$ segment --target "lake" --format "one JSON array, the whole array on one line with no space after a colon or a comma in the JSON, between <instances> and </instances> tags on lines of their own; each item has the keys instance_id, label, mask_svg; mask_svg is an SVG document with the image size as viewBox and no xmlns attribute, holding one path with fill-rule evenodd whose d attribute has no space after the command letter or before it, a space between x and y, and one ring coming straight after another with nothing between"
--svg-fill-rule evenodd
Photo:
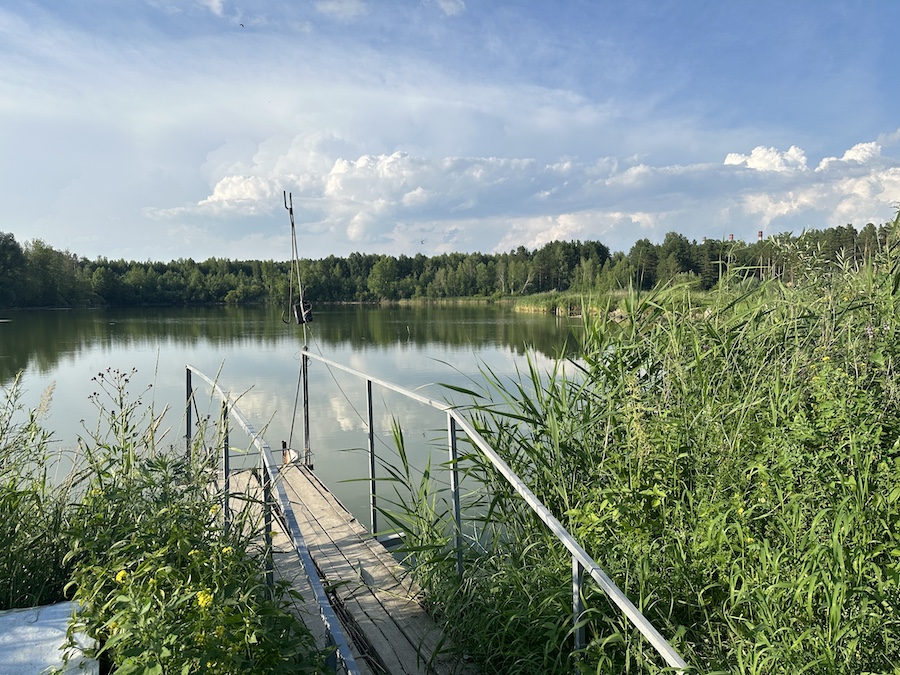
<instances>
[{"instance_id":1,"label":"lake","mask_svg":"<svg viewBox=\"0 0 900 675\"><path fill-rule=\"evenodd\" d=\"M302 448L302 410L295 410L301 351L305 343L311 352L434 399L467 402L441 384L471 387L486 366L502 377L513 377L518 369L527 369L527 353L542 371L551 368L557 355L570 351L579 343L581 322L543 315L523 314L493 305L379 307L338 305L315 307L313 322L306 327L283 323L280 308L162 308L76 310L0 311L0 384L7 387L19 370L24 371L25 405L35 407L46 388L53 385L53 400L45 426L54 432L54 444L62 449L75 448L77 438L96 423L99 412L88 396L99 388L91 378L109 368L125 371L137 368L128 390L158 413L164 410L165 443L181 449L184 433L185 365L192 364L217 381L238 400L239 408L277 453L283 439L296 448ZM356 480L367 476L365 382L312 361L310 366L311 442L317 474L361 521L368 522L367 484ZM380 448L391 451L391 418L399 417L407 443L420 449L446 445L443 416L401 397L375 389L375 428ZM215 415L220 406L198 393L199 411ZM232 438L231 446L246 447L247 439Z\"/></svg>"}]
</instances>

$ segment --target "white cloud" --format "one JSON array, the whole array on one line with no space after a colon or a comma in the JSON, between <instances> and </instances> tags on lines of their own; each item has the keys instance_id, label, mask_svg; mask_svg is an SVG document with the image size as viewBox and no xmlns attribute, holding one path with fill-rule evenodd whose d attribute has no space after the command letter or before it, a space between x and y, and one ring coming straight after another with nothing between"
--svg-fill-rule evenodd
<instances>
[{"instance_id":1,"label":"white cloud","mask_svg":"<svg viewBox=\"0 0 900 675\"><path fill-rule=\"evenodd\" d=\"M822 221L820 227L832 227L850 223L860 227L868 222L884 223L900 203L900 167L897 162L882 157L879 144L870 142L857 144L845 152L842 158L829 157L822 160L817 169L802 182L787 188L773 184L764 183L755 190L745 193L741 199L744 212L758 218L759 225L769 228L777 219L804 216Z\"/></svg>"},{"instance_id":2,"label":"white cloud","mask_svg":"<svg viewBox=\"0 0 900 675\"><path fill-rule=\"evenodd\" d=\"M463 13L466 8L464 0L436 0L439 8L448 16L457 16Z\"/></svg>"},{"instance_id":3,"label":"white cloud","mask_svg":"<svg viewBox=\"0 0 900 675\"><path fill-rule=\"evenodd\" d=\"M208 205L218 209L233 209L245 213L267 210L271 207L265 202L271 202L277 193L268 179L258 176L229 176L219 181L216 185L213 194L199 203L200 207Z\"/></svg>"},{"instance_id":4,"label":"white cloud","mask_svg":"<svg viewBox=\"0 0 900 675\"><path fill-rule=\"evenodd\" d=\"M727 165L744 166L748 168L763 172L775 172L782 173L807 171L807 159L804 153L800 148L793 146L783 153L772 147L758 146L752 150L750 155L745 155L738 153L728 153L723 164Z\"/></svg>"},{"instance_id":5,"label":"white cloud","mask_svg":"<svg viewBox=\"0 0 900 675\"><path fill-rule=\"evenodd\" d=\"M422 206L428 203L437 194L432 191L427 190L420 186L419 186L403 195L401 199L403 206L410 207Z\"/></svg>"},{"instance_id":6,"label":"white cloud","mask_svg":"<svg viewBox=\"0 0 900 675\"><path fill-rule=\"evenodd\" d=\"M883 134L879 135L877 141L882 147L886 146L890 146L895 144L900 143L900 127L898 129L890 133Z\"/></svg>"},{"instance_id":7,"label":"white cloud","mask_svg":"<svg viewBox=\"0 0 900 675\"><path fill-rule=\"evenodd\" d=\"M200 0L201 4L206 7L214 14L221 17L223 14L223 0Z\"/></svg>"},{"instance_id":8,"label":"white cloud","mask_svg":"<svg viewBox=\"0 0 900 675\"><path fill-rule=\"evenodd\" d=\"M659 214L638 211L630 212L595 210L587 210L539 218L524 218L510 219L502 229L505 233L492 252L502 252L512 250L520 246L533 249L538 248L554 240L599 240L611 247L628 248L624 242L646 237L656 237L660 219Z\"/></svg>"},{"instance_id":9,"label":"white cloud","mask_svg":"<svg viewBox=\"0 0 900 675\"><path fill-rule=\"evenodd\" d=\"M368 11L364 0L320 0L315 3L316 10L323 14L342 21L348 21L354 19Z\"/></svg>"},{"instance_id":10,"label":"white cloud","mask_svg":"<svg viewBox=\"0 0 900 675\"><path fill-rule=\"evenodd\" d=\"M881 146L876 142L870 142L857 144L845 152L842 158L829 157L823 158L816 169L816 171L823 171L827 170L833 165L838 162L845 164L852 162L858 164L868 164L881 155Z\"/></svg>"},{"instance_id":11,"label":"white cloud","mask_svg":"<svg viewBox=\"0 0 900 675\"><path fill-rule=\"evenodd\" d=\"M296 218L311 251L325 240L332 249L343 242L345 254L352 250L404 253L462 250L505 251L524 245L534 249L556 239L600 240L615 250L627 250L636 238L662 239L666 231L679 231L692 239L734 233L741 238L760 229L792 230L798 219L823 225L885 221L900 198L900 165L880 154L878 143L860 143L846 151L841 159L825 158L816 172L805 170L806 154L796 145L785 152L759 147L731 165L745 167L749 174L711 163L654 166L631 158L601 158L585 162L569 157L543 164L529 158L473 157L431 157L403 152L332 157L319 138L271 138L257 147L237 145L230 149L245 156L219 162L219 157L210 158L211 166L224 171L238 166L243 172L217 177L210 195L194 205L159 211L155 215L175 222L182 218L238 219L253 216L272 218L281 210L281 190L294 193Z\"/></svg>"}]
</instances>

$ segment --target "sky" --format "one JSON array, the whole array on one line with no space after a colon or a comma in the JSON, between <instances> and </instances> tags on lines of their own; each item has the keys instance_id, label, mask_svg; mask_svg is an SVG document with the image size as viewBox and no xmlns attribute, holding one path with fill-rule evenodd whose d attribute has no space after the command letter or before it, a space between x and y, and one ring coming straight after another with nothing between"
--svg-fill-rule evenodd
<instances>
[{"instance_id":1,"label":"sky","mask_svg":"<svg viewBox=\"0 0 900 675\"><path fill-rule=\"evenodd\" d=\"M159 260L223 258L288 260L291 255L290 223L283 192L292 194L299 257L315 259L354 252L404 255L536 249L553 240L597 240L626 253L638 238L660 243L671 230L697 240L729 236L748 241L777 233L891 221L900 205L900 88L897 84L899 4L896 0L568 0L78 0L0 0L0 231L93 259Z\"/></svg>"}]
</instances>

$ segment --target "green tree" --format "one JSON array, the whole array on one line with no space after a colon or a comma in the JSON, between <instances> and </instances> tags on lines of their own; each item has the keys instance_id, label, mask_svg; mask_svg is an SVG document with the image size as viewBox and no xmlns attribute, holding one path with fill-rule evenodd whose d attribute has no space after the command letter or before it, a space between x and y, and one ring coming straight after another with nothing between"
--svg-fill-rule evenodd
<instances>
[{"instance_id":1,"label":"green tree","mask_svg":"<svg viewBox=\"0 0 900 675\"><path fill-rule=\"evenodd\" d=\"M634 275L633 281L638 288L651 289L657 282L657 269L659 262L659 254L656 246L645 238L636 242L632 247L628 255L628 259Z\"/></svg>"},{"instance_id":2,"label":"green tree","mask_svg":"<svg viewBox=\"0 0 900 675\"><path fill-rule=\"evenodd\" d=\"M0 307L13 307L18 305L26 272L27 263L24 251L11 233L0 232Z\"/></svg>"},{"instance_id":3,"label":"green tree","mask_svg":"<svg viewBox=\"0 0 900 675\"><path fill-rule=\"evenodd\" d=\"M395 299L397 295L397 260L390 256L382 256L372 267L368 277L368 289L374 296L380 299Z\"/></svg>"}]
</instances>

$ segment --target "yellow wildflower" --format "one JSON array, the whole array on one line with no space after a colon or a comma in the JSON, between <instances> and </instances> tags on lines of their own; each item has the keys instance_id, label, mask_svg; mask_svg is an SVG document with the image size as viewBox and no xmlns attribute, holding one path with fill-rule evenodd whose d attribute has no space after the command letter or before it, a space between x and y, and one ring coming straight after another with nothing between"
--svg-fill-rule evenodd
<instances>
[{"instance_id":1,"label":"yellow wildflower","mask_svg":"<svg viewBox=\"0 0 900 675\"><path fill-rule=\"evenodd\" d=\"M213 595L209 590L205 589L200 591L199 591L196 597L198 605L202 608L206 608L211 605L213 601Z\"/></svg>"},{"instance_id":2,"label":"yellow wildflower","mask_svg":"<svg viewBox=\"0 0 900 675\"><path fill-rule=\"evenodd\" d=\"M229 555L233 552L233 548L229 546L227 546L222 549L222 554L225 555Z\"/></svg>"},{"instance_id":3,"label":"yellow wildflower","mask_svg":"<svg viewBox=\"0 0 900 675\"><path fill-rule=\"evenodd\" d=\"M128 573L127 571L123 569L118 572L115 577L116 582L121 583L125 583L123 582L127 579Z\"/></svg>"},{"instance_id":4,"label":"yellow wildflower","mask_svg":"<svg viewBox=\"0 0 900 675\"><path fill-rule=\"evenodd\" d=\"M196 549L193 549L188 553L189 557L196 557L200 555L200 551Z\"/></svg>"}]
</instances>

